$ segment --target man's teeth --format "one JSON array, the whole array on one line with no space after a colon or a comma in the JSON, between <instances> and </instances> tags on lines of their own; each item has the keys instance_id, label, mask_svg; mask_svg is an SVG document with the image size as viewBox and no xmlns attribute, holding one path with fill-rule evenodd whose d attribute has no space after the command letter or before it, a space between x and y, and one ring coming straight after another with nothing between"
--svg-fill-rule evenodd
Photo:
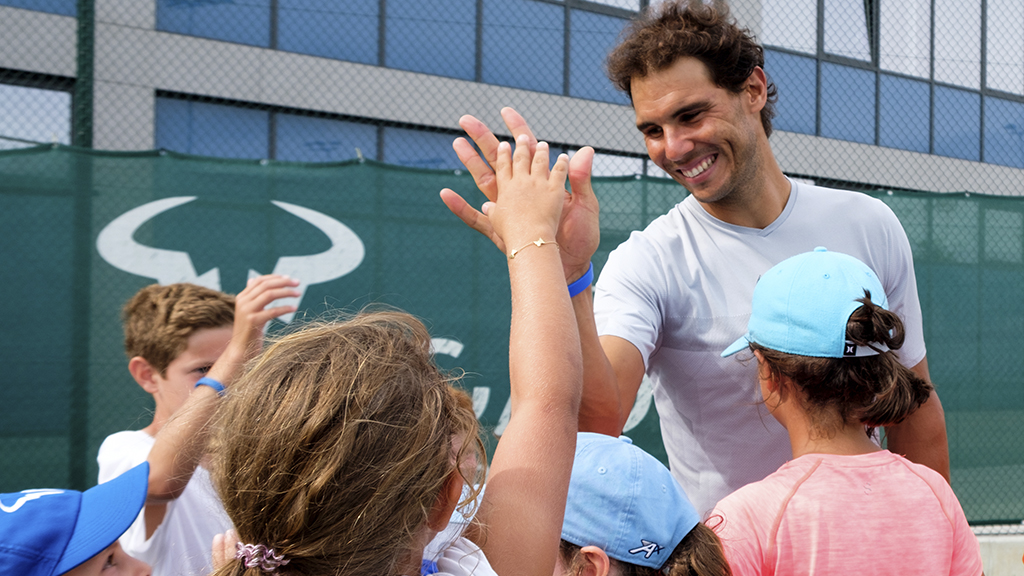
<instances>
[{"instance_id":1,"label":"man's teeth","mask_svg":"<svg viewBox=\"0 0 1024 576\"><path fill-rule=\"evenodd\" d=\"M718 155L715 155L708 158L703 162L698 165L692 169L688 171L682 171L683 175L688 178L692 178L697 176L702 173L710 166L711 166L716 159Z\"/></svg>"}]
</instances>

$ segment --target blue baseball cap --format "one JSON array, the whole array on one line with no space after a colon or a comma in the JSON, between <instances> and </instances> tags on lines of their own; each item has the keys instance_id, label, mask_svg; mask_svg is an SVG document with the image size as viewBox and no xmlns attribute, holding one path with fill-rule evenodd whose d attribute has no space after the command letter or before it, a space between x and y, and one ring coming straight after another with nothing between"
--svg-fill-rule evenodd
<instances>
[{"instance_id":1,"label":"blue baseball cap","mask_svg":"<svg viewBox=\"0 0 1024 576\"><path fill-rule=\"evenodd\" d=\"M17 574L21 576L58 576L74 568L103 551L122 535L136 519L146 500L148 485L149 464L144 462L114 479L83 492L59 489L35 489L14 493L0 494L0 574Z\"/></svg>"},{"instance_id":2,"label":"blue baseball cap","mask_svg":"<svg viewBox=\"0 0 1024 576\"><path fill-rule=\"evenodd\" d=\"M814 251L793 256L775 265L760 278L753 293L752 309L747 332L722 352L721 357L729 356L747 348L753 342L773 350L801 356L833 358L871 356L888 349L883 345L857 346L846 340L847 323L852 313L863 305L856 300L863 298L865 290L869 291L873 303L888 310L886 294L877 276L866 264L851 256L817 247Z\"/></svg>"},{"instance_id":3,"label":"blue baseball cap","mask_svg":"<svg viewBox=\"0 0 1024 576\"><path fill-rule=\"evenodd\" d=\"M609 557L627 563L661 569L676 547L699 521L699 516L681 488L664 465L652 456L636 446L625 435L617 438L600 434L579 432L561 537L568 542L580 546L599 546Z\"/></svg>"}]
</instances>

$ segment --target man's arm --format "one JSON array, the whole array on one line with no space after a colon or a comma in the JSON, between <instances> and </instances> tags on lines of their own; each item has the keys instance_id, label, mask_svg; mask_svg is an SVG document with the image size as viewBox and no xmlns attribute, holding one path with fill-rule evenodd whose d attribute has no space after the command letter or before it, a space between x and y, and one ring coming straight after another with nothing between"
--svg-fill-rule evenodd
<instances>
[{"instance_id":1,"label":"man's arm","mask_svg":"<svg viewBox=\"0 0 1024 576\"><path fill-rule=\"evenodd\" d=\"M632 408L644 374L644 366L641 352L630 342L617 336L599 336L593 309L593 287L572 298L572 302L579 330L583 363L583 395L580 408L579 427L581 431L600 433L613 436L620 435Z\"/></svg>"},{"instance_id":2,"label":"man's arm","mask_svg":"<svg viewBox=\"0 0 1024 576\"><path fill-rule=\"evenodd\" d=\"M887 446L890 451L903 455L913 462L924 465L938 472L949 482L950 478L950 467L947 434L943 409L937 393L933 390L928 400L902 422L898 425L886 427ZM910 369L919 377L930 382L927 357Z\"/></svg>"},{"instance_id":3,"label":"man's arm","mask_svg":"<svg viewBox=\"0 0 1024 576\"><path fill-rule=\"evenodd\" d=\"M198 386L190 395L187 401L169 420L157 435L156 440L147 460L150 464L149 488L146 510L148 527L151 506L159 506L180 496L206 451L210 422L219 404L218 393L208 386ZM296 310L294 306L265 308L276 299L299 296L294 287L298 285L298 281L282 276L267 275L250 280L246 288L236 298L235 317L231 342L207 374L228 388L239 375L245 362L257 355L262 347L263 327L271 319ZM154 508L154 512L162 516L162 508Z\"/></svg>"},{"instance_id":4,"label":"man's arm","mask_svg":"<svg viewBox=\"0 0 1024 576\"><path fill-rule=\"evenodd\" d=\"M475 538L497 574L551 575L555 566L576 440L577 420L582 374L579 342L558 248L549 244L559 226L568 160L563 154L549 173L548 146L540 142L532 155L524 134L519 136L514 156L506 143L499 148L495 166L498 193L484 210L497 237L511 250L507 259L512 307L509 346L510 401L512 414L492 457L485 493L470 536ZM547 242L532 245L537 238Z\"/></svg>"},{"instance_id":5,"label":"man's arm","mask_svg":"<svg viewBox=\"0 0 1024 576\"><path fill-rule=\"evenodd\" d=\"M584 368L584 395L580 415L580 430L616 435L620 433L630 412L643 377L644 367L641 354L634 345L620 338L609 336L599 338L593 312L592 289L588 289L571 299L581 339ZM571 160L567 171L572 193L566 195L556 236L560 249L561 264L567 284L584 276L600 243L599 205L591 184L590 176L594 150L585 146ZM473 177L478 187L492 203L497 197L496 178L491 166L496 162L499 141L486 125L472 116L463 116L459 124L480 149L480 155L466 139L457 138L452 146ZM446 189L440 194L447 207L468 225L490 239L503 253L508 251L485 214L472 207L453 191ZM533 150L538 142L523 117L511 108L503 108L501 114L510 133Z\"/></svg>"}]
</instances>

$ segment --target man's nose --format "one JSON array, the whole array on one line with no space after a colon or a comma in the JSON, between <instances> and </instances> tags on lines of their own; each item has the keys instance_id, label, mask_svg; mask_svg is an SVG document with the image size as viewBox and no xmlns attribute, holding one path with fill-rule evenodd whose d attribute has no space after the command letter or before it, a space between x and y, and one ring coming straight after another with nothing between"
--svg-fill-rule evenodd
<instances>
[{"instance_id":1,"label":"man's nose","mask_svg":"<svg viewBox=\"0 0 1024 576\"><path fill-rule=\"evenodd\" d=\"M677 127L672 127L665 130L665 153L668 160L676 162L682 161L688 154L694 150L694 145L690 130Z\"/></svg>"}]
</instances>

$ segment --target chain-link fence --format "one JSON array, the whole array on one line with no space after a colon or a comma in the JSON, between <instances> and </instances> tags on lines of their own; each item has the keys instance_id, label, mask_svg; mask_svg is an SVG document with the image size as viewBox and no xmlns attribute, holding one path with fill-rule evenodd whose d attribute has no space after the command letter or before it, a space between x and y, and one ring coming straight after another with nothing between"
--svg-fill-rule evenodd
<instances>
[{"instance_id":1,"label":"chain-link fence","mask_svg":"<svg viewBox=\"0 0 1024 576\"><path fill-rule=\"evenodd\" d=\"M190 253L199 273L237 261L240 270L223 273L223 289L237 290L248 268L269 272L281 254L321 250L312 236L295 244L237 243L231 231L205 236L222 218L262 217L268 234L277 239L288 215L267 201L310 202L342 222L360 202L339 191L353 189L338 168L287 164L365 159L376 171L363 182L381 218L386 206L401 210L387 225L367 225L373 246L392 246L362 264L384 279L394 269L430 262L444 272L422 272L434 281L367 281L353 290L329 283L305 298L312 311L381 299L423 314L472 355L452 361L488 381L490 402L478 396L485 424L500 425L503 404L497 383L504 378L505 317L501 308L453 329L446 324L467 300L492 308L490 278L504 275L492 253L440 207L435 192L443 186L471 188L451 147L459 116L468 112L501 129L498 109L508 104L523 112L540 137L565 150L592 144L599 152L594 171L602 179L602 254L680 200L685 192L649 161L626 99L604 78L603 59L643 0L0 0L0 149L52 142L117 151L165 150L221 158L270 160L263 172L253 163L202 163L189 178L168 178L167 156L96 156L65 150L3 153L0 190L9 231L3 252L9 274L21 277L4 303L15 330L6 331L5 366L19 367L4 378L2 394L17 415L3 419L4 490L42 484L90 485L97 442L108 431L144 425L146 399L125 377L116 307L148 279L114 272L96 253L97 233L118 215L157 199L194 195L200 199L140 228L136 239ZM1018 196L1024 192L1024 7L1014 0L732 0L732 13L766 45L766 71L780 91L772 147L786 174L881 196L894 208L910 235L915 255L932 374L946 407L955 488L974 523L1024 519L1024 387L1012 353L1024 343L1019 277L1024 269L1024 214ZM276 178L293 170L321 196L306 197ZM656 453L659 438L652 410L637 432ZM43 167L14 179L21 165L38 156ZM373 162L446 172L390 170ZM209 252L207 243L231 249Z\"/></svg>"}]
</instances>

